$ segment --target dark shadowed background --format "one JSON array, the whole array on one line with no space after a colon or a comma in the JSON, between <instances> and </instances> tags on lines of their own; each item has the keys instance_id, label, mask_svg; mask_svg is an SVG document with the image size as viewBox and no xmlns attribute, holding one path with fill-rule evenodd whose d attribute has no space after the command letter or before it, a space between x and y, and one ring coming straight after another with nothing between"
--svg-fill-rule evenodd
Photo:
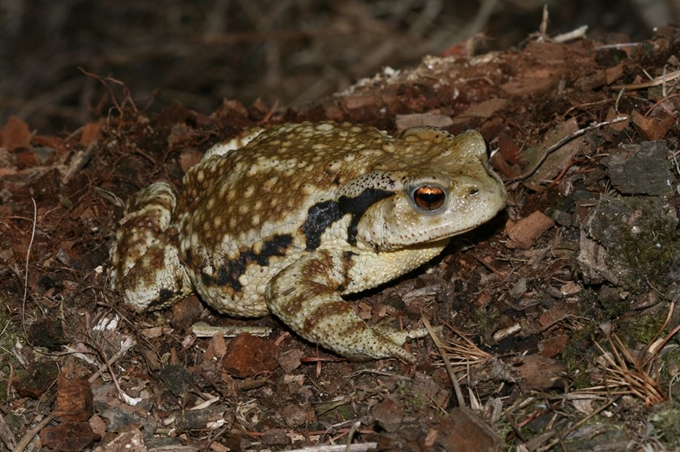
<instances>
[{"instance_id":1,"label":"dark shadowed background","mask_svg":"<svg viewBox=\"0 0 680 452\"><path fill-rule=\"evenodd\" d=\"M305 0L114 0L69 0L51 1L29 0L1 0L0 11L0 124L11 114L19 116L42 134L71 131L106 112L111 104L105 88L97 78L86 76L83 71L114 78L128 86L138 107L154 111L176 101L203 113L210 113L226 98L237 99L247 105L260 97L266 104L282 106L310 102L343 89L362 77L370 76L386 66L398 68L417 62L423 55L460 51L455 46L472 36L476 53L519 46L529 34L538 30L544 2L536 0L393 0L361 0L339 1ZM613 2L580 0L576 1L548 1L550 16L549 36L565 32L582 25L589 25L589 36L607 40L613 33L638 40L651 36L653 26L672 21L673 1L630 0Z\"/></svg>"}]
</instances>

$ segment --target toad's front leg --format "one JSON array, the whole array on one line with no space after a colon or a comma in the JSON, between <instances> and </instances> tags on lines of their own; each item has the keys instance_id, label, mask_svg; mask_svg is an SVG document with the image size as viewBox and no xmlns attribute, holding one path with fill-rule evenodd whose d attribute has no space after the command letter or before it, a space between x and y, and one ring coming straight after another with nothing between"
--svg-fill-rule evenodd
<instances>
[{"instance_id":1,"label":"toad's front leg","mask_svg":"<svg viewBox=\"0 0 680 452\"><path fill-rule=\"evenodd\" d=\"M395 357L411 363L415 362L416 358L402 347L405 341L410 338L423 337L428 333L424 330L398 331L388 327L376 326L372 327L365 323L341 297L341 293L354 292L351 278L354 253L350 252L320 250L305 256L277 274L268 284L265 297L270 310L292 329L305 339L318 344L352 360L362 360ZM375 271L380 272L380 267L376 266Z\"/></svg>"}]
</instances>

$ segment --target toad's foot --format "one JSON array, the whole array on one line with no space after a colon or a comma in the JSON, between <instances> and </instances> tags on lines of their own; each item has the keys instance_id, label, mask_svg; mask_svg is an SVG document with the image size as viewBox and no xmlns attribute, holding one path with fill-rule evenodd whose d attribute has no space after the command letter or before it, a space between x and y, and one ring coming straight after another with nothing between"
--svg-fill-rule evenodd
<instances>
[{"instance_id":1,"label":"toad's foot","mask_svg":"<svg viewBox=\"0 0 680 452\"><path fill-rule=\"evenodd\" d=\"M169 306L180 300L191 292L191 284L185 269L180 260L176 244L177 232L171 227L171 219L176 206L176 197L172 189L167 183L158 182L138 192L129 202L126 209L125 224L121 226L116 235L116 241L110 252L112 264L111 279L112 288L121 290L126 304L140 311L159 309Z\"/></svg>"},{"instance_id":2,"label":"toad's foot","mask_svg":"<svg viewBox=\"0 0 680 452\"><path fill-rule=\"evenodd\" d=\"M395 357L410 363L416 362L416 357L402 347L407 339L423 337L429 334L425 328L411 331L401 331L382 325L372 327L365 323L340 296L347 286L345 281L347 260L342 254L328 251L320 251L298 261L282 271L272 279L267 288L266 297L269 309L285 323L305 339L318 344L352 360L357 361Z\"/></svg>"}]
</instances>

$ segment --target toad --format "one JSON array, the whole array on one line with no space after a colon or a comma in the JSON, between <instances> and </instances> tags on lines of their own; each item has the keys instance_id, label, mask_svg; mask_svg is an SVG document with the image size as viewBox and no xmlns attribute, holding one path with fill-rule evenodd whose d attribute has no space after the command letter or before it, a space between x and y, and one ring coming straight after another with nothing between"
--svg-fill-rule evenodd
<instances>
[{"instance_id":1,"label":"toad","mask_svg":"<svg viewBox=\"0 0 680 452\"><path fill-rule=\"evenodd\" d=\"M167 182L156 182L129 199L125 218L111 250L111 285L122 292L125 304L142 311L166 307L195 291L215 311L237 317L259 317L272 313L300 336L348 358L358 360L395 357L411 363L417 359L402 347L407 339L426 335L424 330L401 331L382 325L368 326L341 296L357 293L389 281L416 268L439 254L453 236L466 232L491 219L506 206L506 192L500 177L489 167L484 139L474 130L456 136L435 127L413 127L396 138L371 127L325 122L277 125L269 129L251 129L237 140L214 145L199 163L186 172L179 196Z\"/></svg>"}]
</instances>

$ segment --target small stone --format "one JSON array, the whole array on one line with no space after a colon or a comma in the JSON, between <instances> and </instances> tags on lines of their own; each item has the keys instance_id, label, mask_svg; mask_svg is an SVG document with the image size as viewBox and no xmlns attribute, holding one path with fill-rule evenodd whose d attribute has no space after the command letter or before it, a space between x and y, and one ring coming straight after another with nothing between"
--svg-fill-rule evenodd
<instances>
[{"instance_id":1,"label":"small stone","mask_svg":"<svg viewBox=\"0 0 680 452\"><path fill-rule=\"evenodd\" d=\"M160 370L159 375L164 382L173 394L178 397L182 397L186 392L189 385L193 382L193 378L191 374L182 364L172 364L167 366L166 366Z\"/></svg>"},{"instance_id":2,"label":"small stone","mask_svg":"<svg viewBox=\"0 0 680 452\"><path fill-rule=\"evenodd\" d=\"M286 423L286 425L292 428L304 425L307 419L307 411L304 406L292 405L286 405L282 410L282 415Z\"/></svg>"}]
</instances>

